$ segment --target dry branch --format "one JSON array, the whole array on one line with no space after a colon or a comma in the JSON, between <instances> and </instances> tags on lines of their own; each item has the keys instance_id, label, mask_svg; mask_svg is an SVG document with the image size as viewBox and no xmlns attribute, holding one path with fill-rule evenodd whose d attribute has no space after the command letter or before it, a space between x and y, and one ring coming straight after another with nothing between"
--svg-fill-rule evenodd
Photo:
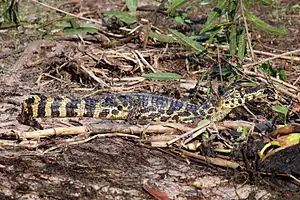
<instances>
[{"instance_id":1,"label":"dry branch","mask_svg":"<svg viewBox=\"0 0 300 200\"><path fill-rule=\"evenodd\" d=\"M219 158L215 158L203 156L199 154L189 152L184 150L180 150L183 155L186 156L194 158L199 159L206 162L207 163L223 167L235 169L239 167L241 167L238 163L226 160Z\"/></svg>"},{"instance_id":2,"label":"dry branch","mask_svg":"<svg viewBox=\"0 0 300 200\"><path fill-rule=\"evenodd\" d=\"M86 126L70 127L57 128L27 132L18 133L18 137L21 139L37 139L45 137L61 136L66 135L90 134L109 133L119 133L137 135L148 132L153 133L159 134L168 133L173 133L179 130L182 131L187 131L192 129L179 124L173 125L175 124L158 125L160 124L148 125L133 125L127 124L111 123L105 122L107 123L98 123L90 124Z\"/></svg>"},{"instance_id":3,"label":"dry branch","mask_svg":"<svg viewBox=\"0 0 300 200\"><path fill-rule=\"evenodd\" d=\"M241 67L246 68L252 66L254 66L268 61L273 60L277 58L282 58L280 57L288 55L298 53L300 52L300 49L298 49L293 51L282 53L284 54L281 54L268 58L252 63L244 65Z\"/></svg>"}]
</instances>

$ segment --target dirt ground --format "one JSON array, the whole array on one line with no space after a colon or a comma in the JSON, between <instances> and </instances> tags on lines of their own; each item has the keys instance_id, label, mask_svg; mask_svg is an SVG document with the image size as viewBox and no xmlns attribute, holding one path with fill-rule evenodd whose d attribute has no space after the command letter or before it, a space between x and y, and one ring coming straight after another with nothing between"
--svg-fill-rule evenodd
<instances>
[{"instance_id":1,"label":"dirt ground","mask_svg":"<svg viewBox=\"0 0 300 200\"><path fill-rule=\"evenodd\" d=\"M7 145L10 140L1 141L0 150L0 199L154 199L144 188L149 187L166 193L170 199L269 199L300 198L299 185L292 184L288 187L283 187L287 180L282 180L273 182L255 172L251 174L214 166L172 153L167 148L155 148L141 143L139 139L128 137L95 137L89 141L76 144L60 143L60 141L82 136L66 137L53 137L37 142L48 143L35 148L19 145ZM181 47L171 45L167 48L163 45L145 47L135 39L128 41L123 41L118 45L111 47L106 46L106 35L76 37L57 35L45 38L43 33L36 31L37 27L33 22L38 22L40 26L49 21L59 18L62 14L28 0L19 1L22 16L28 23L16 29L0 29L0 134L32 131L31 127L19 124L16 119L21 109L22 102L33 94L58 95L81 97L90 97L105 93L117 93L144 92L157 93L190 101L190 92L195 87L197 76L207 72L212 63L205 59L185 59L188 52ZM300 48L299 36L299 8L295 12L292 8L298 1L278 1L278 6L287 7L286 11L277 8L278 14L266 7L258 7L254 12L263 13L262 19L273 25L284 24L290 35L283 37L273 36L253 30L253 38L255 42L255 50L277 54L298 49ZM60 6L60 9L76 14L87 12L93 17L97 16L97 12L122 10L125 1L113 0L88 0ZM175 72L183 76L182 81L151 81L142 77L143 72L148 73L154 71L145 63L143 69L134 67L137 63L138 58L144 58L152 65L155 71ZM300 73L299 62L286 59L275 59L271 63L286 70L289 81L295 82ZM165 15L158 12L154 20L158 28L168 27L186 31L189 27L177 24ZM42 121L47 123L46 128L71 126L78 121L82 124L88 123L93 119L75 119L72 123L67 119L48 119ZM147 11L139 11L139 16L147 18L159 3L148 0L139 1L139 7ZM192 19L203 20L213 7L195 6L190 13ZM58 7L62 2L47 1L48 5ZM267 55L257 54L261 60ZM197 182L201 187L191 186ZM293 119L295 123L299 123L299 119ZM299 80L295 87L299 87ZM247 113L244 109L240 113ZM299 161L300 158L292 158Z\"/></svg>"}]
</instances>

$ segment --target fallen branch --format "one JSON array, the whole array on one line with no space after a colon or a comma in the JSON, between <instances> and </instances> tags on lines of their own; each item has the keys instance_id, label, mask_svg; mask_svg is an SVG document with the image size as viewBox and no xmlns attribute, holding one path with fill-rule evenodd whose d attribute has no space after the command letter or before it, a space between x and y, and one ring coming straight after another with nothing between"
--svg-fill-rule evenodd
<instances>
[{"instance_id":1,"label":"fallen branch","mask_svg":"<svg viewBox=\"0 0 300 200\"><path fill-rule=\"evenodd\" d=\"M263 78L267 80L269 79L271 80L279 83L293 89L298 92L300 91L300 90L297 86L293 85L290 84L286 82L281 80L274 77L268 77L263 74L250 71L250 70L245 69L244 71L243 69L243 73L248 75L252 75L254 76Z\"/></svg>"},{"instance_id":2,"label":"fallen branch","mask_svg":"<svg viewBox=\"0 0 300 200\"><path fill-rule=\"evenodd\" d=\"M223 167L235 169L239 167L243 167L238 164L238 163L226 160L219 158L215 158L203 156L199 154L193 153L180 149L179 151L183 154L182 155L194 158L199 159L206 162L207 163Z\"/></svg>"},{"instance_id":3,"label":"fallen branch","mask_svg":"<svg viewBox=\"0 0 300 200\"><path fill-rule=\"evenodd\" d=\"M231 129L236 129L241 126L247 129L248 130L252 128L255 124L256 123L244 121L238 120L240 121L225 121L217 123L218 130Z\"/></svg>"},{"instance_id":4,"label":"fallen branch","mask_svg":"<svg viewBox=\"0 0 300 200\"><path fill-rule=\"evenodd\" d=\"M84 20L95 23L102 26L102 22L92 19L76 15L73 14L60 9L56 8L52 6L50 6L41 2L35 0L31 0L31 1L41 5L45 7L56 11L67 15L69 16L83 20Z\"/></svg>"},{"instance_id":5,"label":"fallen branch","mask_svg":"<svg viewBox=\"0 0 300 200\"><path fill-rule=\"evenodd\" d=\"M288 55L293 54L300 52L300 49L299 49L292 51L283 53L283 54L276 55L272 57L268 58L252 63L244 65L241 67L246 68L252 66L254 66L268 61L273 60L277 58L281 58L280 57Z\"/></svg>"},{"instance_id":6,"label":"fallen branch","mask_svg":"<svg viewBox=\"0 0 300 200\"><path fill-rule=\"evenodd\" d=\"M198 135L205 131L208 126L210 125L211 121L208 120L206 121L201 125L203 126L199 126L183 134L182 134L179 136L173 139L166 144L170 145L174 143L174 142L178 141L178 140L191 135L191 139L188 139L184 142L186 143L197 136ZM196 135L192 135L195 133L197 133Z\"/></svg>"},{"instance_id":7,"label":"fallen branch","mask_svg":"<svg viewBox=\"0 0 300 200\"><path fill-rule=\"evenodd\" d=\"M159 134L169 133L173 133L179 130L182 131L188 131L192 129L183 125L177 124L176 125L172 124L161 125L157 124L151 125L142 125L144 126L138 125L123 124L115 123L109 123L98 123L90 124L86 126L70 127L63 127L50 129L33 131L27 132L23 132L17 133L18 138L23 139L38 139L46 137L62 136L67 135L89 134L110 133L119 133L135 135L139 135L143 133L148 132Z\"/></svg>"}]
</instances>

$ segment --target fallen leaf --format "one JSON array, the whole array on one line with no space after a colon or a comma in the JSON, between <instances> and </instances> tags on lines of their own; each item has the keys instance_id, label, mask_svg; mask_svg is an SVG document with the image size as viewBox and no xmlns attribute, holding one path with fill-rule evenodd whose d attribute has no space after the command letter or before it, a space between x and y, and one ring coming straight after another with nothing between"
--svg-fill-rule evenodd
<instances>
[{"instance_id":1,"label":"fallen leaf","mask_svg":"<svg viewBox=\"0 0 300 200\"><path fill-rule=\"evenodd\" d=\"M145 190L152 196L156 199L159 200L169 200L169 199L168 195L164 192L161 192L149 187L150 186L144 185L143 184L143 189Z\"/></svg>"}]
</instances>

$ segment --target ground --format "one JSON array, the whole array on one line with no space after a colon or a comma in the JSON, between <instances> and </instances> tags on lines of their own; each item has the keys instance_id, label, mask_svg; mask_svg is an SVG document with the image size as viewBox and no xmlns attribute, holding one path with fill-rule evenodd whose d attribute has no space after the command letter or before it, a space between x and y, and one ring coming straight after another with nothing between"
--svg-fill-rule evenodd
<instances>
[{"instance_id":1,"label":"ground","mask_svg":"<svg viewBox=\"0 0 300 200\"><path fill-rule=\"evenodd\" d=\"M299 189L294 183L288 188L283 187L287 182L270 184L264 176L256 172L252 174L230 169L217 167L195 159L189 159L174 153L165 148L155 148L130 137L96 137L88 141L75 144L59 142L74 138L66 136L37 141L46 144L35 148L21 145L21 141L2 139L1 143L0 176L0 199L154 199L144 188L149 187L166 193L170 199L274 199L287 197L292 194L295 200L299 194ZM21 109L22 102L33 94L60 95L80 97L85 96L96 96L103 93L120 92L151 92L191 101L199 101L192 98L190 94L197 82L197 76L214 69L207 70L213 65L208 59L197 59L188 56L190 52L179 46L145 45L134 39L129 42L120 39L119 45L107 46L107 39L106 35L76 37L57 35L49 37L38 31L36 25L29 24L37 20L43 26L46 22L63 15L31 1L20 1L21 16L28 23L15 29L4 28L0 30L0 132L1 136L22 132L31 131L31 127L19 124L16 119ZM252 30L256 50L261 52L280 53L299 49L299 9L295 8L297 1L278 1L276 12L267 7L257 6L256 13L260 13L263 19L274 25L281 24L286 26L289 36L280 37ZM94 18L101 11L121 10L125 1L97 1L89 0L63 5L59 8L76 14L87 12ZM299 89L299 60L274 59L273 64L286 70L291 82L295 82ZM184 78L180 81L167 81L163 82L148 80L142 77L143 72L149 73L155 71L177 72ZM170 27L185 31L191 27L176 24L172 19L161 13L157 13L155 21L158 28ZM141 9L139 16L147 18L160 3L146 0L138 2ZM203 20L213 7L196 6L190 13L191 20ZM50 126L71 126L75 123L67 120L49 119ZM61 3L49 1L48 4L58 8ZM90 120L75 119L84 124ZM265 55L257 53L261 60ZM264 166L269 170L281 170ZM281 159L288 164L291 160ZM278 5L288 9L278 9ZM198 183L198 187L194 187L192 183ZM244 109L240 112L248 115ZM295 119L294 123L299 123L299 119ZM293 156L292 160L300 160ZM145 62L151 63L150 68ZM8 145L11 140L14 145ZM143 62L142 68L139 62Z\"/></svg>"}]
</instances>

